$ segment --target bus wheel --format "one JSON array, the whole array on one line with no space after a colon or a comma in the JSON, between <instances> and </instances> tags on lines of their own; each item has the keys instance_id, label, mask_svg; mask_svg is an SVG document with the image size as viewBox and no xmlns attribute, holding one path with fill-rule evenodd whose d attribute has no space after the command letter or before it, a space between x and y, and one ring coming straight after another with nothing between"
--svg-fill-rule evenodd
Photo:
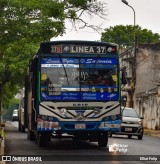
<instances>
[{"instance_id":1,"label":"bus wheel","mask_svg":"<svg viewBox=\"0 0 160 164\"><path fill-rule=\"evenodd\" d=\"M47 139L44 134L40 133L38 133L37 138L37 142L40 147L44 147L46 144L46 139Z\"/></svg>"},{"instance_id":2,"label":"bus wheel","mask_svg":"<svg viewBox=\"0 0 160 164\"><path fill-rule=\"evenodd\" d=\"M30 131L28 131L28 139L31 141L35 141L35 137L34 132Z\"/></svg>"},{"instance_id":3,"label":"bus wheel","mask_svg":"<svg viewBox=\"0 0 160 164\"><path fill-rule=\"evenodd\" d=\"M23 124L21 127L21 130L24 134L25 130L25 126Z\"/></svg>"},{"instance_id":4,"label":"bus wheel","mask_svg":"<svg viewBox=\"0 0 160 164\"><path fill-rule=\"evenodd\" d=\"M109 132L109 137L112 137L112 132Z\"/></svg>"},{"instance_id":5,"label":"bus wheel","mask_svg":"<svg viewBox=\"0 0 160 164\"><path fill-rule=\"evenodd\" d=\"M21 130L21 124L19 120L18 127L18 129L21 133L22 128Z\"/></svg>"},{"instance_id":6,"label":"bus wheel","mask_svg":"<svg viewBox=\"0 0 160 164\"><path fill-rule=\"evenodd\" d=\"M131 139L132 137L132 135L128 135L128 138Z\"/></svg>"},{"instance_id":7,"label":"bus wheel","mask_svg":"<svg viewBox=\"0 0 160 164\"><path fill-rule=\"evenodd\" d=\"M108 143L108 134L101 134L98 139L98 143L99 147L106 147Z\"/></svg>"}]
</instances>

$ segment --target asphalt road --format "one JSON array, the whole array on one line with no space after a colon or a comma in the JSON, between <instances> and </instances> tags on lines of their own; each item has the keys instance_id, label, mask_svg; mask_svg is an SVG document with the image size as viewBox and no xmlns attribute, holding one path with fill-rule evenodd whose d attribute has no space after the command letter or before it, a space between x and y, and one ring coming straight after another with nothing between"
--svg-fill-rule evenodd
<instances>
[{"instance_id":1,"label":"asphalt road","mask_svg":"<svg viewBox=\"0 0 160 164\"><path fill-rule=\"evenodd\" d=\"M131 139L128 139L127 136L119 136L115 135L111 138L109 138L108 145L106 148L100 148L96 142L90 143L86 141L82 141L75 143L72 139L68 138L60 139L62 140L56 139L52 139L52 141L48 143L46 147L40 147L33 141L29 141L27 138L27 133L20 133L18 130L18 122L6 122L6 134L5 151L5 155L20 156L20 157L29 155L32 156L38 156L48 160L41 162L35 162L33 163L47 164L51 163L68 164L76 163L77 164L81 163L86 164L101 164L112 163L116 164L121 163L127 163L125 164L132 163L160 163L160 161L156 162L152 161L158 157L155 155L160 155L160 138L158 137L144 136L143 140L138 140L136 136ZM116 152L109 152L109 145L115 144L120 149ZM118 156L116 155L121 155L121 161L112 161ZM23 163L21 162L7 162L7 164L16 163ZM137 154L139 160L139 156L142 159L137 161ZM25 162L25 164L32 163L34 162ZM160 160L160 156L157 158ZM48 162L52 159L53 161ZM136 159L136 161L132 160ZM109 161L106 160L109 159ZM28 156L27 159L28 161Z\"/></svg>"}]
</instances>

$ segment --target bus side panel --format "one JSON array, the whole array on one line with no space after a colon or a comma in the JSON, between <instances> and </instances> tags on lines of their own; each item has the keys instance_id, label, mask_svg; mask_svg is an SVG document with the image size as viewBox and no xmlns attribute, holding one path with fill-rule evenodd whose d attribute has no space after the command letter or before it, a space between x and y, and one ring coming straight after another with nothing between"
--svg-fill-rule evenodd
<instances>
[{"instance_id":1,"label":"bus side panel","mask_svg":"<svg viewBox=\"0 0 160 164\"><path fill-rule=\"evenodd\" d=\"M26 75L25 78L25 90L24 97L25 95L24 100L24 124L25 128L28 128L28 119L27 121L28 117L28 111L27 113L28 106L28 102L27 104L28 100L28 93L29 79L28 75Z\"/></svg>"},{"instance_id":2,"label":"bus side panel","mask_svg":"<svg viewBox=\"0 0 160 164\"><path fill-rule=\"evenodd\" d=\"M28 128L31 132L32 131L36 129L35 114L35 110L38 110L36 109L37 97L37 68L38 64L37 64L38 59L36 57L35 59L31 61L31 67L29 71L29 74L26 86L27 88L27 92L26 90L27 98L26 97L27 104L26 102L27 106L27 111L28 111L27 113L28 117L27 122L28 120Z\"/></svg>"}]
</instances>

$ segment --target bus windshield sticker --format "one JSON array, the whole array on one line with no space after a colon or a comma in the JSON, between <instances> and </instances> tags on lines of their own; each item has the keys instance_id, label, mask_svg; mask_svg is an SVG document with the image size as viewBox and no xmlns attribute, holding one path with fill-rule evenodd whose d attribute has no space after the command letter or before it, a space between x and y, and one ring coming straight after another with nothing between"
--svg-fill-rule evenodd
<instances>
[{"instance_id":1,"label":"bus windshield sticker","mask_svg":"<svg viewBox=\"0 0 160 164\"><path fill-rule=\"evenodd\" d=\"M117 59L113 59L112 57L112 59L104 58L99 58L97 62L97 58L93 58L95 57L91 58L81 58L80 60L80 64L96 64L94 63L99 64L117 64ZM62 64L60 59L58 58L59 59L55 58L51 58L45 59L46 58L42 59L41 63L41 67L44 67L61 66L61 64ZM72 64L77 65L79 64L79 60L76 58L62 58L63 65L64 64Z\"/></svg>"},{"instance_id":2,"label":"bus windshield sticker","mask_svg":"<svg viewBox=\"0 0 160 164\"><path fill-rule=\"evenodd\" d=\"M94 57L70 58L62 58L61 61L58 57L53 58L42 58L41 63L41 98L51 100L89 100L118 100L118 86L117 59L113 58L107 58L99 57L98 60ZM66 74L64 68L65 66ZM63 61L63 66L62 64ZM66 76L67 73L67 78Z\"/></svg>"}]
</instances>

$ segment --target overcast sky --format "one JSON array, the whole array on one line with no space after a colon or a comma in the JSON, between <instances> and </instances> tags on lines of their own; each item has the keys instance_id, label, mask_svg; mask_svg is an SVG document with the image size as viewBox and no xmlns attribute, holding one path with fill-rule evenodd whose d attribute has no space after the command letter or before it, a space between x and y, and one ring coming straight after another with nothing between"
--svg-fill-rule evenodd
<instances>
[{"instance_id":1,"label":"overcast sky","mask_svg":"<svg viewBox=\"0 0 160 164\"><path fill-rule=\"evenodd\" d=\"M146 28L153 31L155 33L159 33L160 35L160 0L127 0L128 3L135 9L136 17L136 24L142 27L142 28ZM91 24L96 24L94 23L100 24L98 25L103 24L102 27L103 29L108 28L111 26L120 25L133 25L134 23L134 19L133 10L128 6L121 2L121 0L104 0L107 4L108 13L107 20L100 20L99 18L95 18L91 20L87 19L90 23ZM68 23L66 23L67 27L66 32L67 33L62 36L55 38L51 39L54 40L100 40L101 36L100 34L89 28L85 28L80 30L75 31Z\"/></svg>"}]
</instances>

